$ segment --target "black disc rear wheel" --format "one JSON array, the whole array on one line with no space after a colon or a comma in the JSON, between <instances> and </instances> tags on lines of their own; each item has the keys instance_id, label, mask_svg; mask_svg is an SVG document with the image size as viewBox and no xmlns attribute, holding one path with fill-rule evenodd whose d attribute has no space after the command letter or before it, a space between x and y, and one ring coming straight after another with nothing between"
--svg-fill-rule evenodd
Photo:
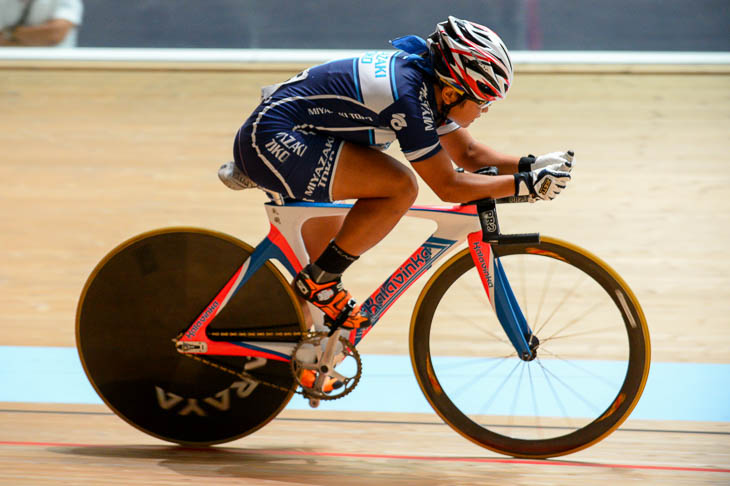
<instances>
[{"instance_id":1,"label":"black disc rear wheel","mask_svg":"<svg viewBox=\"0 0 730 486\"><path fill-rule=\"evenodd\" d=\"M121 418L150 435L173 442L198 445L226 442L249 434L272 420L290 400L296 386L287 362L258 360L242 357L214 357L224 367L242 370L265 382L276 384L278 388L241 378L176 352L173 339L199 315L252 252L249 245L224 234L193 228L169 228L144 234L124 242L108 254L95 268L84 287L77 309L76 334L78 351L87 376L101 398ZM211 329L299 331L303 329L301 311L289 286L279 271L267 262L231 300L211 324Z\"/></svg>"}]
</instances>

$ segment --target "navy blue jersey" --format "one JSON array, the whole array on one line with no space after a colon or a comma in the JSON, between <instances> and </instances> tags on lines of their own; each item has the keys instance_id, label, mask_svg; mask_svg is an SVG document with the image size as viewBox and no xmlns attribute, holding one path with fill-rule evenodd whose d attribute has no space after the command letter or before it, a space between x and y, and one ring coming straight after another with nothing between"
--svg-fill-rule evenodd
<instances>
[{"instance_id":1,"label":"navy blue jersey","mask_svg":"<svg viewBox=\"0 0 730 486\"><path fill-rule=\"evenodd\" d=\"M285 118L294 124L294 130L304 132L308 131L334 136L343 140L384 149L397 139L407 160L416 162L434 155L441 149L438 136L459 128L453 121L439 128L436 124L436 102L432 79L408 62L403 52L369 52L359 57L334 61L310 68L283 83L265 88L262 92L263 102L254 116L263 121L274 118Z\"/></svg>"}]
</instances>

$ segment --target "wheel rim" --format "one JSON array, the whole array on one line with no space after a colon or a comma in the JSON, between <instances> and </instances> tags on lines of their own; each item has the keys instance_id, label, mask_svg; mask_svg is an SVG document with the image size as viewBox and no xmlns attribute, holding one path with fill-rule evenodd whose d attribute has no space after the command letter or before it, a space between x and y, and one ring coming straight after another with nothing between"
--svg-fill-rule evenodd
<instances>
[{"instance_id":1,"label":"wheel rim","mask_svg":"<svg viewBox=\"0 0 730 486\"><path fill-rule=\"evenodd\" d=\"M615 282L614 277L599 260L554 241L533 247L505 247L496 249L526 318L540 341L536 360L521 361L508 341L484 295L480 280L467 253L462 254L440 277L429 282L420 301L412 335L414 364L424 360L428 364L418 372L419 381L430 402L447 423L471 440L500 452L529 457L548 457L576 451L607 436L630 412L643 388L648 370L648 346L643 347L645 326L641 312L633 309L634 298ZM591 275L572 265L585 267Z\"/></svg>"}]
</instances>

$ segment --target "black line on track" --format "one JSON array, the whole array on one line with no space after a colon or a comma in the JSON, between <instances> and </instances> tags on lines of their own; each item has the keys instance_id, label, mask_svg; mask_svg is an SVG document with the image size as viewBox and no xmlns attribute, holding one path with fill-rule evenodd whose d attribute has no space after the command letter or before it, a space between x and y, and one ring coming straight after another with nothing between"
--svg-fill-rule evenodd
<instances>
[{"instance_id":1,"label":"black line on track","mask_svg":"<svg viewBox=\"0 0 730 486\"><path fill-rule=\"evenodd\" d=\"M445 426L446 424L442 422L407 421L387 420L359 419L338 419L316 418L294 418L279 417L274 420L276 421L307 422L344 423L379 424L386 425L413 425L436 426ZM692 434L703 435L721 435L730 436L730 432L714 431L681 430L671 429L659 429L629 428L621 427L616 432L662 433ZM98 415L111 416L115 415L113 412L74 411L52 410L28 410L0 409L0 413L54 414L65 415ZM569 427L561 427L556 426L543 428L558 430L562 429L573 430ZM521 428L532 428L529 426L518 426L512 425L502 427ZM493 427L500 427L498 424L488 424Z\"/></svg>"}]
</instances>

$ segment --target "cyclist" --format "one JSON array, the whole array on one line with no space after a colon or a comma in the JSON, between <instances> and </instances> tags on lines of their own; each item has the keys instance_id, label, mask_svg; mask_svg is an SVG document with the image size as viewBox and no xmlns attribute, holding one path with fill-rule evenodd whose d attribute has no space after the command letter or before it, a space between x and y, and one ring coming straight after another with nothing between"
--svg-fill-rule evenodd
<instances>
[{"instance_id":1,"label":"cyclist","mask_svg":"<svg viewBox=\"0 0 730 486\"><path fill-rule=\"evenodd\" d=\"M397 52L371 52L357 58L334 61L307 69L284 83L262 89L262 101L235 136L234 148L235 168L259 186L294 199L324 202L349 199L357 200L343 220L314 222L302 230L311 262L295 277L294 287L301 296L347 328L366 328L372 323L341 284L341 275L359 256L384 238L412 205L419 189L413 171L383 151L396 138L411 167L444 202L468 202L483 198L528 195L545 200L553 199L566 186L573 159L572 152L554 152L538 157L504 155L474 140L466 128L496 101L504 98L512 82L513 70L509 54L501 39L490 28L450 16L425 40L413 35L391 41ZM488 166L496 167L501 175L485 177L477 172ZM463 169L455 172L453 163Z\"/></svg>"}]
</instances>

